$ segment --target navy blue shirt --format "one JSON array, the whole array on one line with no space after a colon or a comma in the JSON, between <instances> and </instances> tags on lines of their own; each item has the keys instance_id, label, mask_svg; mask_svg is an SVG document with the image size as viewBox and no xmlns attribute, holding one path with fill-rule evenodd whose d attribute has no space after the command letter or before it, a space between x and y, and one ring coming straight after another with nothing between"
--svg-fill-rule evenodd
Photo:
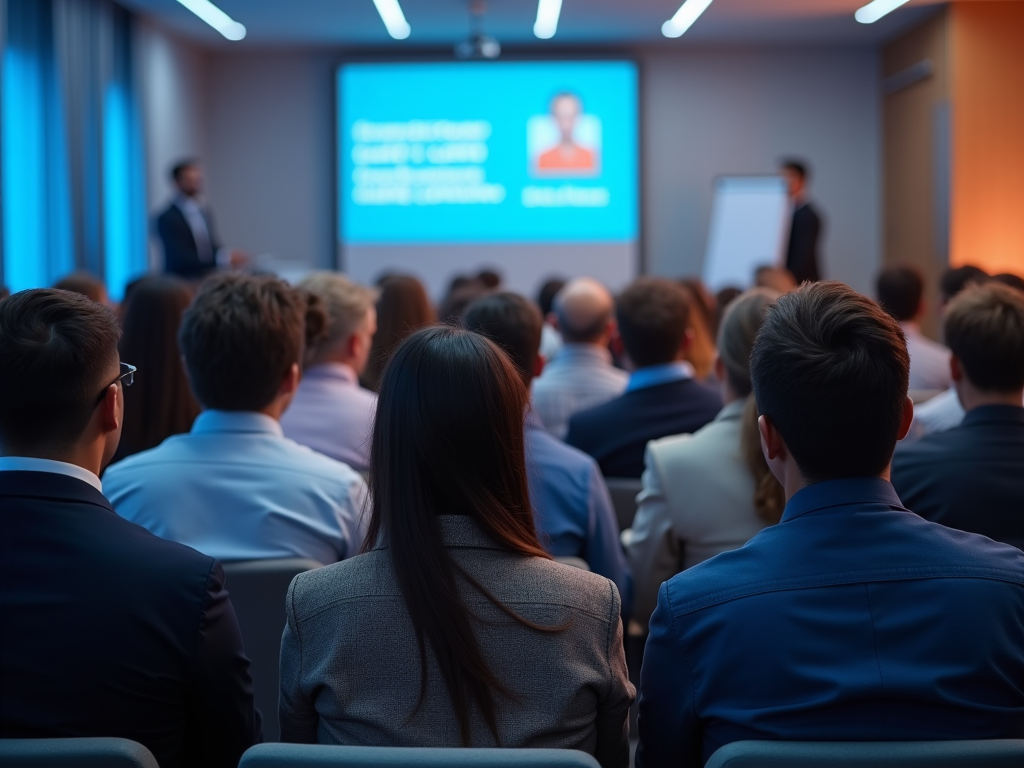
<instances>
[{"instance_id":1,"label":"navy blue shirt","mask_svg":"<svg viewBox=\"0 0 1024 768\"><path fill-rule=\"evenodd\" d=\"M764 529L739 550L723 553L673 577L661 587L643 662L637 768L701 766L719 747L736 740L918 740L1024 738L1024 553L1014 548L926 521L904 508L891 485L878 477L832 480L807 487L790 498L780 524Z\"/></svg>"}]
</instances>

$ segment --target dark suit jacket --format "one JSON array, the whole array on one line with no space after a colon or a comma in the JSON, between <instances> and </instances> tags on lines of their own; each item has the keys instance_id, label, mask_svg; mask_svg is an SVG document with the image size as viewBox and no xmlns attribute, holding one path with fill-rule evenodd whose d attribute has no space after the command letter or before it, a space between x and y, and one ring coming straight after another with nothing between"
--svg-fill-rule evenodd
<instances>
[{"instance_id":1,"label":"dark suit jacket","mask_svg":"<svg viewBox=\"0 0 1024 768\"><path fill-rule=\"evenodd\" d=\"M644 467L644 455L647 441L671 435L694 432L713 420L722 407L720 395L714 390L691 379L685 379L629 391L620 396L599 406L579 412L571 417L566 442L591 455L598 463L605 477L641 477Z\"/></svg>"},{"instance_id":2,"label":"dark suit jacket","mask_svg":"<svg viewBox=\"0 0 1024 768\"><path fill-rule=\"evenodd\" d=\"M979 534L1024 549L1024 408L1009 406L982 406L967 413L961 425L948 431L927 436L898 450L892 465L892 482L900 498L906 506L926 518L950 527Z\"/></svg>"},{"instance_id":3,"label":"dark suit jacket","mask_svg":"<svg viewBox=\"0 0 1024 768\"><path fill-rule=\"evenodd\" d=\"M806 203L794 210L786 258L786 267L795 277L798 283L805 281L816 281L820 279L818 263L818 246L821 230L821 220L818 213L810 203Z\"/></svg>"},{"instance_id":4,"label":"dark suit jacket","mask_svg":"<svg viewBox=\"0 0 1024 768\"><path fill-rule=\"evenodd\" d=\"M117 516L105 497L86 482L59 474L3 471L0 478L0 738L113 736L135 740L150 748L162 768L202 766L235 768L243 751L261 739L261 718L254 708L250 674L233 608L225 591L223 571L217 561L185 546L161 539Z\"/></svg>"},{"instance_id":5,"label":"dark suit jacket","mask_svg":"<svg viewBox=\"0 0 1024 768\"><path fill-rule=\"evenodd\" d=\"M199 278L216 269L215 254L220 247L214 231L212 218L208 210L203 211L210 237L212 250L211 261L207 262L201 261L194 236L185 216L177 204L173 203L157 217L156 229L163 246L165 261L165 272L178 275L187 279Z\"/></svg>"}]
</instances>

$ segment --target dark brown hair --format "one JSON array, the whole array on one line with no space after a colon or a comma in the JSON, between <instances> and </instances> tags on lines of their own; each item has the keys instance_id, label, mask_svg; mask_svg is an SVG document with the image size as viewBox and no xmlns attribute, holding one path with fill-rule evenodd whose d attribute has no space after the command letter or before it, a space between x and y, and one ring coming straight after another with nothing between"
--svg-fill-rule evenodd
<instances>
[{"instance_id":1,"label":"dark brown hair","mask_svg":"<svg viewBox=\"0 0 1024 768\"><path fill-rule=\"evenodd\" d=\"M543 320L537 307L525 298L512 292L492 294L480 299L470 305L463 320L465 327L492 340L507 354L519 370L524 382L528 386L533 377L541 340Z\"/></svg>"},{"instance_id":2,"label":"dark brown hair","mask_svg":"<svg viewBox=\"0 0 1024 768\"><path fill-rule=\"evenodd\" d=\"M199 406L191 392L183 369L177 336L183 313L192 301L193 291L188 282L172 276L151 276L143 279L134 287L124 309L122 324L124 331L119 347L122 360L138 367L140 374L132 387L124 389L125 417L121 439L114 461L156 446L171 435L187 432L199 411Z\"/></svg>"},{"instance_id":3,"label":"dark brown hair","mask_svg":"<svg viewBox=\"0 0 1024 768\"><path fill-rule=\"evenodd\" d=\"M520 618L457 565L443 544L438 515L451 514L470 516L491 539L510 553L550 559L538 540L528 493L524 449L524 418L529 392L509 359L489 340L465 330L445 326L423 329L408 337L396 350L382 376L372 440L370 486L372 493L372 515L363 550L371 549L379 543L389 548L391 564L417 637L421 672L419 706L423 704L427 682L427 647L431 649L451 699L463 744L470 746L470 714L475 709L498 740L494 694L514 700L515 696L488 667L473 628L473 618L457 587L461 583L482 594L510 618L540 631L555 631Z\"/></svg>"},{"instance_id":4,"label":"dark brown hair","mask_svg":"<svg viewBox=\"0 0 1024 768\"><path fill-rule=\"evenodd\" d=\"M307 292L296 289L276 277L227 274L209 278L200 288L192 304L183 315L179 339L193 393L204 408L234 411L258 411L273 401L292 364L302 365L306 343L324 334L326 327L326 314L320 301Z\"/></svg>"},{"instance_id":5,"label":"dark brown hair","mask_svg":"<svg viewBox=\"0 0 1024 768\"><path fill-rule=\"evenodd\" d=\"M985 284L968 286L949 303L944 322L945 339L951 351L960 361L968 379L978 389L991 392L1012 392L1024 387L1024 294L1004 284L991 282Z\"/></svg>"},{"instance_id":6,"label":"dark brown hair","mask_svg":"<svg viewBox=\"0 0 1024 768\"><path fill-rule=\"evenodd\" d=\"M376 305L377 317L377 331L373 338L367 369L361 378L363 386L372 390L377 389L383 368L396 346L409 335L420 328L437 322L437 316L422 284L416 278L406 275L389 275L378 282L379 294Z\"/></svg>"},{"instance_id":7,"label":"dark brown hair","mask_svg":"<svg viewBox=\"0 0 1024 768\"><path fill-rule=\"evenodd\" d=\"M0 302L0 442L6 452L33 452L40 449L65 449L74 445L88 425L104 387L113 382L106 378L116 364L120 330L115 317L109 309L77 293L54 289L34 289L15 294Z\"/></svg>"},{"instance_id":8,"label":"dark brown hair","mask_svg":"<svg viewBox=\"0 0 1024 768\"><path fill-rule=\"evenodd\" d=\"M104 282L92 274L84 271L78 271L67 275L56 282L53 287L57 289L81 294L96 302L104 304L108 303L108 293Z\"/></svg>"},{"instance_id":9,"label":"dark brown hair","mask_svg":"<svg viewBox=\"0 0 1024 768\"><path fill-rule=\"evenodd\" d=\"M671 362L678 358L687 330L690 326L690 310L686 292L678 283L662 278L647 277L636 280L619 295L616 306L618 326L626 351L637 368Z\"/></svg>"},{"instance_id":10,"label":"dark brown hair","mask_svg":"<svg viewBox=\"0 0 1024 768\"><path fill-rule=\"evenodd\" d=\"M759 411L774 423L806 480L814 482L843 477L878 476L890 463L896 444L908 388L909 360L904 335L897 322L874 302L838 282L807 283L777 299L768 309L751 354L751 378Z\"/></svg>"},{"instance_id":11,"label":"dark brown hair","mask_svg":"<svg viewBox=\"0 0 1024 768\"><path fill-rule=\"evenodd\" d=\"M898 321L912 320L920 308L924 287L924 281L920 271L913 267L905 265L886 267L877 278L876 289L879 304Z\"/></svg>"}]
</instances>

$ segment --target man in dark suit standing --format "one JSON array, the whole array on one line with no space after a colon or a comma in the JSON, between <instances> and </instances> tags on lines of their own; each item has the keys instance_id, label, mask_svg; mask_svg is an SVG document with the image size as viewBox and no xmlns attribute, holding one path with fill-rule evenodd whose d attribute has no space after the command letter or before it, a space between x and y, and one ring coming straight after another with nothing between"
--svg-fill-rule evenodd
<instances>
[{"instance_id":1,"label":"man in dark suit standing","mask_svg":"<svg viewBox=\"0 0 1024 768\"><path fill-rule=\"evenodd\" d=\"M791 225L786 254L786 267L794 276L798 284L807 281L816 281L820 279L818 256L818 247L822 226L822 220L816 209L807 198L808 167L804 162L793 159L783 160L781 167L782 173L787 183L792 213Z\"/></svg>"},{"instance_id":2,"label":"man in dark suit standing","mask_svg":"<svg viewBox=\"0 0 1024 768\"><path fill-rule=\"evenodd\" d=\"M162 768L200 765L235 768L243 751L261 739L260 715L255 711L249 667L220 564L213 559L179 544L161 539L119 517L104 496L99 475L117 448L123 419L123 387L132 383L134 368L118 361L119 326L110 310L78 294L50 289L24 291L0 302L0 564L0 739L109 736L136 740L151 750Z\"/></svg>"},{"instance_id":3,"label":"man in dark suit standing","mask_svg":"<svg viewBox=\"0 0 1024 768\"><path fill-rule=\"evenodd\" d=\"M616 308L618 330L633 368L624 394L606 403L577 413L570 419L566 442L592 456L598 463L605 477L625 477L640 478L644 468L644 455L647 441L671 435L694 432L713 420L722 406L720 393L693 380L693 368L683 360L694 335L688 318L690 310L686 294L678 284L664 278L641 278L626 288L618 298Z\"/></svg>"},{"instance_id":4,"label":"man in dark suit standing","mask_svg":"<svg viewBox=\"0 0 1024 768\"><path fill-rule=\"evenodd\" d=\"M170 172L178 193L168 207L157 217L156 228L163 247L165 263L165 272L189 279L199 279L222 266L238 266L245 261L241 254L222 248L215 232L211 213L201 202L204 180L202 167L197 160L185 160L176 164Z\"/></svg>"},{"instance_id":5,"label":"man in dark suit standing","mask_svg":"<svg viewBox=\"0 0 1024 768\"><path fill-rule=\"evenodd\" d=\"M1024 294L1006 285L991 283L967 287L949 303L944 320L944 334L951 351L950 368L957 396L966 413L959 427L929 435L897 451L893 461L892 482L902 502L923 517L947 526L975 533L1024 549L1024 342Z\"/></svg>"}]
</instances>

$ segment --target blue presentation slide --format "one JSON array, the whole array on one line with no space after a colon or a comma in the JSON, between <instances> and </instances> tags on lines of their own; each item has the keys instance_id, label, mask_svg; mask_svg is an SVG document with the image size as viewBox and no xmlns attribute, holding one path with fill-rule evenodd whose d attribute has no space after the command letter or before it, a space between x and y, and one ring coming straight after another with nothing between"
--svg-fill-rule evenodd
<instances>
[{"instance_id":1,"label":"blue presentation slide","mask_svg":"<svg viewBox=\"0 0 1024 768\"><path fill-rule=\"evenodd\" d=\"M339 231L345 244L632 242L638 238L638 93L636 65L622 60L583 62L487 62L343 65L338 71Z\"/></svg>"}]
</instances>

